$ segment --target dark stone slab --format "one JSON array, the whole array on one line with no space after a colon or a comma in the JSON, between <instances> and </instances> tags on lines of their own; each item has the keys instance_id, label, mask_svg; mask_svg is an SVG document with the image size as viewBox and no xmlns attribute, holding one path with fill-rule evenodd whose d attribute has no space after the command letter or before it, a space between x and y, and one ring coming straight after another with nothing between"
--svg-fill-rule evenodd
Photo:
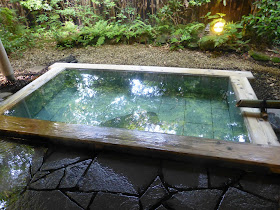
<instances>
[{"instance_id":1,"label":"dark stone slab","mask_svg":"<svg viewBox=\"0 0 280 210\"><path fill-rule=\"evenodd\" d=\"M47 150L47 148L40 147L38 148L35 147L34 150L34 155L32 159L31 170L31 174L32 176L39 170L43 163L44 155L46 154Z\"/></svg>"},{"instance_id":2,"label":"dark stone slab","mask_svg":"<svg viewBox=\"0 0 280 210\"><path fill-rule=\"evenodd\" d=\"M48 171L38 171L33 177L31 180L31 183L35 182L40 179L49 174L51 173Z\"/></svg>"},{"instance_id":3,"label":"dark stone slab","mask_svg":"<svg viewBox=\"0 0 280 210\"><path fill-rule=\"evenodd\" d=\"M163 164L162 169L165 182L169 185L173 187L182 189L199 188L206 188L208 187L208 183L207 172L205 168L195 166L194 164L190 164L180 163L168 161L164 161Z\"/></svg>"},{"instance_id":4,"label":"dark stone slab","mask_svg":"<svg viewBox=\"0 0 280 210\"><path fill-rule=\"evenodd\" d=\"M153 180L157 175L159 164L159 162L152 159L145 158L125 155L121 154L100 154L91 165L85 176L84 176L79 184L79 189L86 192L89 191L104 191L124 193L133 194L137 194L143 192Z\"/></svg>"},{"instance_id":5,"label":"dark stone slab","mask_svg":"<svg viewBox=\"0 0 280 210\"><path fill-rule=\"evenodd\" d=\"M164 198L168 195L168 192L162 183L159 177L157 177L154 181L149 187L145 193L141 196L140 200L144 209L149 209L158 203Z\"/></svg>"},{"instance_id":6,"label":"dark stone slab","mask_svg":"<svg viewBox=\"0 0 280 210\"><path fill-rule=\"evenodd\" d=\"M61 192L57 190L53 191L37 191L27 190L15 204L8 209L27 210L81 210L83 209L73 202L65 195Z\"/></svg>"},{"instance_id":7,"label":"dark stone slab","mask_svg":"<svg viewBox=\"0 0 280 210\"><path fill-rule=\"evenodd\" d=\"M204 190L197 190L180 192L175 194L168 200L165 203L167 206L173 209L180 210L192 209L207 210L215 209L223 192L222 190L210 189L206 189Z\"/></svg>"},{"instance_id":8,"label":"dark stone slab","mask_svg":"<svg viewBox=\"0 0 280 210\"><path fill-rule=\"evenodd\" d=\"M105 193L99 192L94 199L91 205L90 206L90 210L136 210L140 209L139 203L139 199L137 197L131 196L127 196L119 194L115 194Z\"/></svg>"},{"instance_id":9,"label":"dark stone slab","mask_svg":"<svg viewBox=\"0 0 280 210\"><path fill-rule=\"evenodd\" d=\"M68 166L68 165L73 164L77 162L82 160L89 159L89 156L85 155L81 152L73 150L61 150L60 148L60 150L53 152L46 160L43 164L41 170L53 170Z\"/></svg>"},{"instance_id":10,"label":"dark stone slab","mask_svg":"<svg viewBox=\"0 0 280 210\"><path fill-rule=\"evenodd\" d=\"M242 173L242 171L228 168L226 168L212 167L208 169L209 171L209 173L210 187L215 188L225 187L225 186L230 184L238 180Z\"/></svg>"},{"instance_id":11,"label":"dark stone slab","mask_svg":"<svg viewBox=\"0 0 280 210\"><path fill-rule=\"evenodd\" d=\"M162 205L161 205L154 210L168 210Z\"/></svg>"},{"instance_id":12,"label":"dark stone slab","mask_svg":"<svg viewBox=\"0 0 280 210\"><path fill-rule=\"evenodd\" d=\"M178 190L174 188L168 187L168 191L172 193L177 193L178 191Z\"/></svg>"},{"instance_id":13,"label":"dark stone slab","mask_svg":"<svg viewBox=\"0 0 280 210\"><path fill-rule=\"evenodd\" d=\"M36 181L31 183L30 186L31 189L42 190L49 189L47 190L55 189L57 188L64 174L64 170L66 169L60 169L58 170L53 172L47 175L42 178L41 178Z\"/></svg>"},{"instance_id":14,"label":"dark stone slab","mask_svg":"<svg viewBox=\"0 0 280 210\"><path fill-rule=\"evenodd\" d=\"M62 180L59 187L62 188L72 188L76 186L78 182L81 178L87 168L92 160L90 159L88 160L87 160L77 163L73 165L67 166L65 170L65 175Z\"/></svg>"},{"instance_id":15,"label":"dark stone slab","mask_svg":"<svg viewBox=\"0 0 280 210\"><path fill-rule=\"evenodd\" d=\"M95 193L91 193L75 192L66 192L66 193L70 198L76 202L82 207L85 209L87 209L94 194Z\"/></svg>"},{"instance_id":16,"label":"dark stone slab","mask_svg":"<svg viewBox=\"0 0 280 210\"><path fill-rule=\"evenodd\" d=\"M279 202L280 200L280 176L278 175L269 175L263 176L265 175L259 175L249 174L245 176L244 176L242 180L240 180L240 183L242 187L245 191L250 192L254 194L256 194L265 198Z\"/></svg>"},{"instance_id":17,"label":"dark stone slab","mask_svg":"<svg viewBox=\"0 0 280 210\"><path fill-rule=\"evenodd\" d=\"M254 209L255 210L277 210L278 208L278 204L276 203L265 200L253 195L235 188L229 188L227 192L225 194L218 209L221 210L235 209L242 210Z\"/></svg>"}]
</instances>

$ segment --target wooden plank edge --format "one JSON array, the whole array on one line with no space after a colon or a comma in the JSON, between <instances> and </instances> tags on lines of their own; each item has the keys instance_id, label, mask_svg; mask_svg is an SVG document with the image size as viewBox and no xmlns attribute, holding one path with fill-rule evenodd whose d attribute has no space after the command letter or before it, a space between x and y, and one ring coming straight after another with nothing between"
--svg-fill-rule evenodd
<instances>
[{"instance_id":1,"label":"wooden plank edge","mask_svg":"<svg viewBox=\"0 0 280 210\"><path fill-rule=\"evenodd\" d=\"M277 146L280 146L278 139L269 122L261 118L260 111L259 109L253 108L241 108L241 111L243 115L244 119L244 121L249 132L249 133L252 143L257 144L265 144ZM234 91L235 92L237 101L245 99L245 100L248 99L257 100L257 97L249 82L247 78L243 77L239 77L231 76L230 78Z\"/></svg>"},{"instance_id":2,"label":"wooden plank edge","mask_svg":"<svg viewBox=\"0 0 280 210\"><path fill-rule=\"evenodd\" d=\"M189 68L171 67L149 66L124 65L97 64L77 63L56 63L51 66L57 67L55 66L64 67L70 69L72 68L87 69L113 70L135 71L151 72L170 73L175 73L191 75L215 76L221 76L225 77L233 76L246 77L251 80L255 79L254 78L253 74L251 72L247 71L222 70L212 69L201 69Z\"/></svg>"},{"instance_id":3,"label":"wooden plank edge","mask_svg":"<svg viewBox=\"0 0 280 210\"><path fill-rule=\"evenodd\" d=\"M1 104L0 109L0 114L2 114L7 110L23 99L42 86L65 69L64 67L54 66L50 69L50 70L33 81L11 96Z\"/></svg>"},{"instance_id":4,"label":"wooden plank edge","mask_svg":"<svg viewBox=\"0 0 280 210\"><path fill-rule=\"evenodd\" d=\"M192 157L219 161L223 161L242 165L246 165L266 168L275 173L280 173L280 147L265 145L259 145L244 143L239 143L193 137L180 136L165 134L145 132L113 128L97 127L82 125L77 125L22 118L4 116L0 116L1 123L0 126L0 134L4 135L7 134L25 137L36 137L38 142L42 138L47 139L52 142L62 142L68 145L76 145L80 144L91 145L95 147L108 147L118 149L125 149L134 151L151 152L160 152L170 156L177 155L187 157Z\"/></svg>"}]
</instances>

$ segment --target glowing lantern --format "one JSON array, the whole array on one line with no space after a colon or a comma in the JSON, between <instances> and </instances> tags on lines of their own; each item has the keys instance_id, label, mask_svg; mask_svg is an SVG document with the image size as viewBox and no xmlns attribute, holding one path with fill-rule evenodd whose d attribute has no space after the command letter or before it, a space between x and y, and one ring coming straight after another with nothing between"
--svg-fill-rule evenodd
<instances>
[{"instance_id":1,"label":"glowing lantern","mask_svg":"<svg viewBox=\"0 0 280 210\"><path fill-rule=\"evenodd\" d=\"M222 22L218 21L220 22L215 23L213 27L214 32L218 33L218 34L222 32L224 28L225 24L226 23Z\"/></svg>"}]
</instances>

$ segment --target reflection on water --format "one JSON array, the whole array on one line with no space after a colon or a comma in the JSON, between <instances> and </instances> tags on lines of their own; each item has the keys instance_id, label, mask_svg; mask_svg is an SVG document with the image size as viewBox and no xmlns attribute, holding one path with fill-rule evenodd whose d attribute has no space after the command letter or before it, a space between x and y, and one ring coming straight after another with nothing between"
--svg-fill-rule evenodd
<instances>
[{"instance_id":1,"label":"reflection on water","mask_svg":"<svg viewBox=\"0 0 280 210\"><path fill-rule=\"evenodd\" d=\"M30 175L29 170L30 170L30 166L34 152L34 148L30 146L15 143L3 140L0 139L0 209L5 209L8 204L14 201L18 198L19 194L24 188Z\"/></svg>"},{"instance_id":2,"label":"reflection on water","mask_svg":"<svg viewBox=\"0 0 280 210\"><path fill-rule=\"evenodd\" d=\"M242 142L248 141L247 131L244 126L243 119L238 108L234 107L236 102L234 93L230 84L228 78L203 77L193 76L186 76L171 74L163 74L131 72L84 70L67 70L42 87L6 113L8 115L69 123L133 129L152 132L158 132L171 134L220 139Z\"/></svg>"}]
</instances>

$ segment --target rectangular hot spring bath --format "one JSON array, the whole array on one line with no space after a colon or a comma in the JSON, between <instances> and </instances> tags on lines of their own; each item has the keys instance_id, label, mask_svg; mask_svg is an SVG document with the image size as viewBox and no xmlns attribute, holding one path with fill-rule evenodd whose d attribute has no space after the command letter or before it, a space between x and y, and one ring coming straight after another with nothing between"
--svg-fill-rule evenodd
<instances>
[{"instance_id":1,"label":"rectangular hot spring bath","mask_svg":"<svg viewBox=\"0 0 280 210\"><path fill-rule=\"evenodd\" d=\"M242 99L257 99L248 79L253 79L251 72L177 68L88 64L74 64L56 63L50 67L49 71L12 96L0 107L2 124L0 130L5 133L27 136L39 136L54 140L77 144L91 144L97 147L109 147L133 150L149 150L186 155L208 157L216 159L220 156L226 159L236 158L229 155L236 146L240 153L240 148L258 148L256 144L269 145L278 145L277 139L269 123L261 118L259 110L251 108L236 108L236 101ZM219 150L219 154L212 155L213 151L205 152L206 146L211 150Z\"/></svg>"}]
</instances>

